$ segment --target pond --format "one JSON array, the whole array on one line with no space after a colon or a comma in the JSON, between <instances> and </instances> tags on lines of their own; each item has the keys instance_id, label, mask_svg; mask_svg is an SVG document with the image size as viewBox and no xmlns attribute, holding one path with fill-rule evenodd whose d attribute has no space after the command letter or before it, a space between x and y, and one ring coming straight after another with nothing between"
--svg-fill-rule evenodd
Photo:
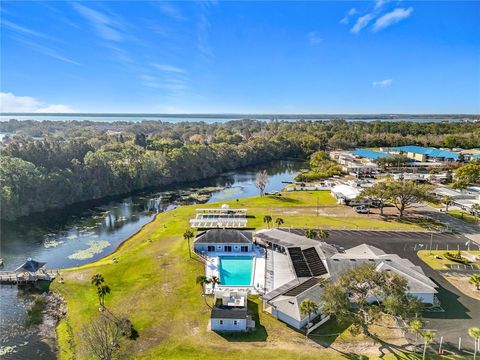
<instances>
[{"instance_id":1,"label":"pond","mask_svg":"<svg viewBox=\"0 0 480 360\"><path fill-rule=\"evenodd\" d=\"M58 269L81 265L94 261L114 251L118 245L135 233L144 225L151 221L157 213L167 211L180 205L210 202L219 202L259 195L259 191L255 186L255 175L260 170L266 169L270 180L266 192L279 191L286 185L282 182L292 181L298 171L305 167L304 163L295 161L278 161L268 164L236 170L211 179L201 181L191 184L140 193L126 197L108 201L77 205L58 211L51 211L14 222L2 224L0 250L5 266L3 270L13 270L20 265L29 257L46 262L48 269ZM29 304L28 296L14 287L1 285L0 314L0 353L9 352L2 356L7 359L24 359L35 353L35 359L55 359L55 354L36 337L33 330L24 327L26 314Z\"/></svg>"}]
</instances>

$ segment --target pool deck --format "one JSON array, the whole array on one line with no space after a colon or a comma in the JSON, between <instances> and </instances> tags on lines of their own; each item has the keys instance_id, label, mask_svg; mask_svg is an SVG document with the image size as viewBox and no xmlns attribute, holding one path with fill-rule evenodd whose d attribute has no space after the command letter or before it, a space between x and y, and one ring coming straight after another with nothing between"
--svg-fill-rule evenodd
<instances>
[{"instance_id":1,"label":"pool deck","mask_svg":"<svg viewBox=\"0 0 480 360\"><path fill-rule=\"evenodd\" d=\"M228 286L216 285L216 289L229 291L244 290L253 294L261 294L264 292L265 280L265 249L258 247L254 247L254 251L245 253L219 252L210 253L207 259L205 270L205 276L208 278L215 276L220 279L219 262L219 257L253 257L253 279L252 286L234 286L230 285ZM208 283L205 287L205 294L212 294L212 285Z\"/></svg>"}]
</instances>

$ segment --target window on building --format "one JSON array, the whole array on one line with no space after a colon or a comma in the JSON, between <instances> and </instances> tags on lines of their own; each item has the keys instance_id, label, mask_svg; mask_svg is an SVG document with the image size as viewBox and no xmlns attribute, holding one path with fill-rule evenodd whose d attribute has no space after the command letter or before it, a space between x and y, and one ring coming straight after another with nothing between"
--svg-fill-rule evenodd
<instances>
[{"instance_id":1,"label":"window on building","mask_svg":"<svg viewBox=\"0 0 480 360\"><path fill-rule=\"evenodd\" d=\"M232 246L228 245L227 245L225 246L224 247L224 251L227 252L232 252Z\"/></svg>"},{"instance_id":2,"label":"window on building","mask_svg":"<svg viewBox=\"0 0 480 360\"><path fill-rule=\"evenodd\" d=\"M215 251L215 246L208 246L207 249L208 252L212 252Z\"/></svg>"},{"instance_id":3,"label":"window on building","mask_svg":"<svg viewBox=\"0 0 480 360\"><path fill-rule=\"evenodd\" d=\"M234 320L234 324L235 326L238 325L238 321L236 320Z\"/></svg>"},{"instance_id":4,"label":"window on building","mask_svg":"<svg viewBox=\"0 0 480 360\"><path fill-rule=\"evenodd\" d=\"M219 320L219 324L222 325L223 325L223 320Z\"/></svg>"},{"instance_id":5,"label":"window on building","mask_svg":"<svg viewBox=\"0 0 480 360\"><path fill-rule=\"evenodd\" d=\"M248 246L241 246L241 252L248 252Z\"/></svg>"}]
</instances>

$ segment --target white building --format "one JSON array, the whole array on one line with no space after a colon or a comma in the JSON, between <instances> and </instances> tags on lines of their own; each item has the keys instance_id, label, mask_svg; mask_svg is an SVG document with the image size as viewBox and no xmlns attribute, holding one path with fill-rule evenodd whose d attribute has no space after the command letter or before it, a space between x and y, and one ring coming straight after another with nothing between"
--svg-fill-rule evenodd
<instances>
[{"instance_id":1,"label":"white building","mask_svg":"<svg viewBox=\"0 0 480 360\"><path fill-rule=\"evenodd\" d=\"M244 292L235 292L217 291L215 294L215 305L213 306L210 318L210 329L214 331L245 331L255 328L255 323L248 314L247 307L247 294Z\"/></svg>"},{"instance_id":2,"label":"white building","mask_svg":"<svg viewBox=\"0 0 480 360\"><path fill-rule=\"evenodd\" d=\"M192 228L199 228L203 229L214 228L246 228L248 223L247 216L247 209L231 209L227 203L218 208L212 208L196 209L196 214L195 218L190 220L190 224Z\"/></svg>"},{"instance_id":3,"label":"white building","mask_svg":"<svg viewBox=\"0 0 480 360\"><path fill-rule=\"evenodd\" d=\"M360 195L361 191L359 188L348 185L342 184L341 184L334 186L331 190L331 194L336 198L338 203L345 204L355 199Z\"/></svg>"},{"instance_id":4,"label":"white building","mask_svg":"<svg viewBox=\"0 0 480 360\"><path fill-rule=\"evenodd\" d=\"M194 242L194 251L202 255L208 255L212 253L219 253L223 252L228 253L252 253L253 243L252 233L250 232L231 229L212 229L207 231L199 232Z\"/></svg>"},{"instance_id":5,"label":"white building","mask_svg":"<svg viewBox=\"0 0 480 360\"><path fill-rule=\"evenodd\" d=\"M388 254L377 248L365 244L352 248L341 253L334 247L325 243L292 233L284 229L267 229L258 231L255 235L256 242L267 248L266 279L266 293L262 297L264 309L280 320L298 329L304 328L308 322L308 316L300 311L302 300L309 299L315 302L319 307L319 311L312 315L309 329L312 330L328 320L328 316L322 315L321 296L324 286L319 282L323 279L335 280L341 273L353 267L366 263L374 264L377 271L393 271L407 280L409 294L428 304L433 303L437 285L424 274L421 268L394 254Z\"/></svg>"}]
</instances>

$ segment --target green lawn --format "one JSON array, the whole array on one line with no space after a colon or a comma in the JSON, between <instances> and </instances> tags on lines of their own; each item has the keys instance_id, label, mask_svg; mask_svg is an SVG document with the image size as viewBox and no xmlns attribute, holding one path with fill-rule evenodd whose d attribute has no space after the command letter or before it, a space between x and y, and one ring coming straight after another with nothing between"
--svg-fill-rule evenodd
<instances>
[{"instance_id":1,"label":"green lawn","mask_svg":"<svg viewBox=\"0 0 480 360\"><path fill-rule=\"evenodd\" d=\"M430 252L429 250L421 250L416 253L420 258L423 261L433 269L438 270L444 270L449 268L445 265L459 264L459 263L449 260L444 257L445 251L436 251L434 250ZM480 251L469 251L468 253L476 255L480 255ZM456 249L451 249L451 252L456 252Z\"/></svg>"},{"instance_id":2,"label":"green lawn","mask_svg":"<svg viewBox=\"0 0 480 360\"><path fill-rule=\"evenodd\" d=\"M472 224L476 223L475 222L475 217L469 213L461 211L462 210L449 210L447 213L447 214L456 218Z\"/></svg>"},{"instance_id":3,"label":"green lawn","mask_svg":"<svg viewBox=\"0 0 480 360\"><path fill-rule=\"evenodd\" d=\"M51 288L63 295L67 302L68 319L60 321L58 328L59 355L61 359L71 359L74 352L79 359L88 358L81 334L84 327L99 314L96 293L90 282L91 275L101 273L113 292L106 297L106 308L119 315L127 315L140 335L137 340L127 340L126 351L136 358L157 359L209 359L213 358L232 359L252 358L273 359L334 359L343 358L342 354L330 349L325 349L265 313L258 311L260 329L255 333L238 337L223 336L207 330L210 309L205 305L199 286L195 284L196 276L204 273L204 265L196 259L189 259L187 245L181 234L188 228L188 220L194 216L196 206L183 206L158 215L155 220L123 244L117 252L91 264L63 271L64 285L54 281ZM263 215L281 216L285 221L285 226L318 226L373 228L419 229L418 225L354 215L342 215L342 211L352 210L337 205L328 192L296 192L283 194L281 198L267 196L228 202L231 206L248 208L250 227L263 227ZM321 204L320 208L325 215L316 217L316 202L317 196ZM251 299L250 307L260 306L257 299ZM201 205L218 207L220 204ZM112 262L113 258L119 259L117 263Z\"/></svg>"}]
</instances>

